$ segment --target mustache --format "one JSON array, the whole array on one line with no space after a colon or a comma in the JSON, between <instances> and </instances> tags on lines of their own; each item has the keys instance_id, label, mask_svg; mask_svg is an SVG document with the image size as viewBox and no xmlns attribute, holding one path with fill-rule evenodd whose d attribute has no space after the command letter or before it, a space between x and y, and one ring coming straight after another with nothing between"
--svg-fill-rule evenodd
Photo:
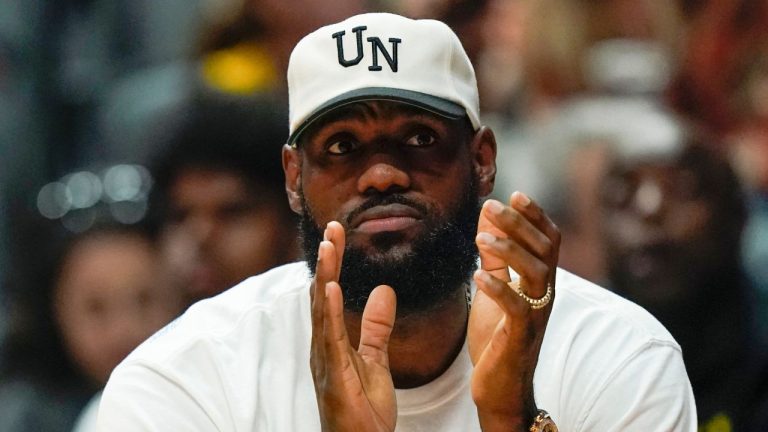
<instances>
[{"instance_id":1,"label":"mustache","mask_svg":"<svg viewBox=\"0 0 768 432\"><path fill-rule=\"evenodd\" d=\"M415 209L423 216L427 215L429 210L427 206L404 196L401 194L388 194L384 195L376 195L370 198L349 213L345 219L345 224L348 228L354 219L360 214L374 207L392 204L397 204L406 205Z\"/></svg>"}]
</instances>

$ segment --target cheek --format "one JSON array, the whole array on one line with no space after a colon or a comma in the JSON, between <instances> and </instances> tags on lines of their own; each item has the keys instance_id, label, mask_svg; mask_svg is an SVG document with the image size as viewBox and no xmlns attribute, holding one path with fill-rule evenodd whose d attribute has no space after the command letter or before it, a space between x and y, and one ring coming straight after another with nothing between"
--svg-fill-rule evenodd
<instances>
[{"instance_id":1,"label":"cheek","mask_svg":"<svg viewBox=\"0 0 768 432\"><path fill-rule=\"evenodd\" d=\"M221 256L227 257L222 263L230 268L229 270L233 277L241 280L247 277L264 271L274 266L279 258L285 255L284 249L288 247L292 240L286 237L279 222L272 217L259 216L246 219L231 226L224 237L220 249Z\"/></svg>"},{"instance_id":2,"label":"cheek","mask_svg":"<svg viewBox=\"0 0 768 432\"><path fill-rule=\"evenodd\" d=\"M316 176L307 178L303 185L303 191L306 203L309 207L313 217L321 227L332 220L343 221L345 215L354 209L355 205L353 198L357 196L356 183L356 177L350 177L344 180L334 179L330 179L323 176Z\"/></svg>"},{"instance_id":3,"label":"cheek","mask_svg":"<svg viewBox=\"0 0 768 432\"><path fill-rule=\"evenodd\" d=\"M686 243L697 242L697 239L706 238L710 236L712 230L718 228L712 226L712 214L708 207L700 203L689 203L676 206L669 211L665 223L665 229L671 237L675 239L677 243L685 244Z\"/></svg>"},{"instance_id":4,"label":"cheek","mask_svg":"<svg viewBox=\"0 0 768 432\"><path fill-rule=\"evenodd\" d=\"M104 313L95 313L82 309L72 309L64 313L62 326L65 343L73 359L86 374L99 381L113 366L109 360L111 350L107 347L113 342L109 336L109 330L110 326L107 318Z\"/></svg>"}]
</instances>

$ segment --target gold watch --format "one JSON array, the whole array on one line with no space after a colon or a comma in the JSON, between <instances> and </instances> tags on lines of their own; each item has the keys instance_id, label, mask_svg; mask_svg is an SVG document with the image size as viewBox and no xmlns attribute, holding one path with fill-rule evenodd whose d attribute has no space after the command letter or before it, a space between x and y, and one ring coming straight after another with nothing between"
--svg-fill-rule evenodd
<instances>
[{"instance_id":1,"label":"gold watch","mask_svg":"<svg viewBox=\"0 0 768 432\"><path fill-rule=\"evenodd\" d=\"M544 410L539 409L538 413L529 429L530 432L558 432L558 428L548 413Z\"/></svg>"}]
</instances>

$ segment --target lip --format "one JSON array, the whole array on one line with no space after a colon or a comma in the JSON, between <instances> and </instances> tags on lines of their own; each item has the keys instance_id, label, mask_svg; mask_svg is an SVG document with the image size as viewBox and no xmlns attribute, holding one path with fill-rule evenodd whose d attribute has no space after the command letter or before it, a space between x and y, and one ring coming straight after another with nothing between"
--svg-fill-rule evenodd
<instances>
[{"instance_id":1,"label":"lip","mask_svg":"<svg viewBox=\"0 0 768 432\"><path fill-rule=\"evenodd\" d=\"M628 270L637 278L648 278L659 272L669 264L671 258L671 254L669 245L661 243L640 247L628 254L627 258L628 262Z\"/></svg>"},{"instance_id":2,"label":"lip","mask_svg":"<svg viewBox=\"0 0 768 432\"><path fill-rule=\"evenodd\" d=\"M364 211L355 217L350 224L353 229L370 234L375 233L391 231L400 231L408 228L422 219L421 213L416 209L407 205L401 204L389 204L387 205L377 206Z\"/></svg>"}]
</instances>

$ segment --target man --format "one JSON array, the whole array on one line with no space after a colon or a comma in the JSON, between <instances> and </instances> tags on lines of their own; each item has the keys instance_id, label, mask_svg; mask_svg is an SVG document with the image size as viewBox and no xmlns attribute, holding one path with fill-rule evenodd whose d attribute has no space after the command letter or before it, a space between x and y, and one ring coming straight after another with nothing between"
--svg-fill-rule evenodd
<instances>
[{"instance_id":1,"label":"man","mask_svg":"<svg viewBox=\"0 0 768 432\"><path fill-rule=\"evenodd\" d=\"M639 307L556 268L559 234L542 210L522 193L513 194L508 205L490 199L480 209L479 198L491 192L495 174L495 143L492 132L480 124L475 76L459 41L446 25L431 20L415 21L389 14L366 14L318 30L304 38L294 50L288 71L290 95L290 138L282 153L289 201L302 218L302 239L309 260L272 270L195 307L131 355L113 375L100 410L100 427L106 431L194 430L199 431L465 431L467 430L695 431L695 408L678 346L660 324ZM478 250L481 268L475 271Z\"/></svg>"},{"instance_id":2,"label":"man","mask_svg":"<svg viewBox=\"0 0 768 432\"><path fill-rule=\"evenodd\" d=\"M294 240L296 233L296 222L285 198L283 172L279 162L279 149L286 138L283 118L266 99L240 98L215 94L204 94L195 99L189 113L177 127L172 129L167 148L155 164L154 173L156 180L151 207L156 214L165 264L174 280L182 287L187 305L217 294L251 276L296 259L299 247Z\"/></svg>"},{"instance_id":3,"label":"man","mask_svg":"<svg viewBox=\"0 0 768 432\"><path fill-rule=\"evenodd\" d=\"M602 217L597 220L603 234L611 286L618 293L645 307L667 327L684 348L686 366L694 389L700 423L705 430L757 430L748 418L758 412L751 402L759 391L759 378L765 365L764 339L755 324L754 292L743 270L740 251L742 231L747 215L743 194L736 176L723 156L715 152L713 143L689 137L667 146L659 146L656 152L645 151L632 154L618 146L602 185L599 203Z\"/></svg>"}]
</instances>

